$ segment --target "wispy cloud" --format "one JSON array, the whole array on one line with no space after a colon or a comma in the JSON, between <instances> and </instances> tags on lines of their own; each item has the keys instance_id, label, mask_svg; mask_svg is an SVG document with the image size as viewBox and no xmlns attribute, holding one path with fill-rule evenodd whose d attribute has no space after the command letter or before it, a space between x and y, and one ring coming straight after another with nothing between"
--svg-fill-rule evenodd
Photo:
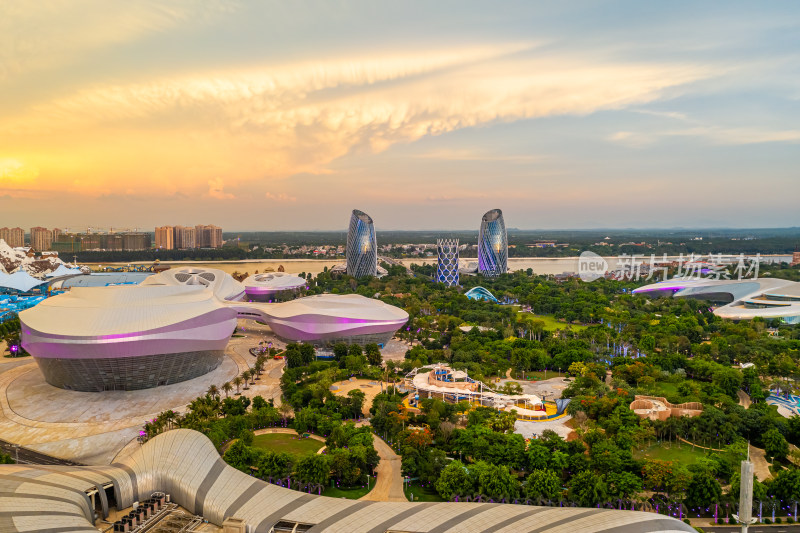
<instances>
[{"instance_id":1,"label":"wispy cloud","mask_svg":"<svg viewBox=\"0 0 800 533\"><path fill-rule=\"evenodd\" d=\"M584 115L597 111L638 106L659 99L665 91L715 74L715 70L705 65L688 63L623 63L608 58L538 53L534 43L509 43L268 66L264 65L128 84L96 86L35 106L31 112L0 120L0 149L30 158L48 177L65 173L65 159L91 161L95 181L112 171L123 179L126 167L135 180L120 179L125 188L165 188L163 175L168 175L170 186L191 192L223 175L230 186L266 177L279 178L301 173L325 174L331 162L352 152L381 152L396 144L488 124L559 115ZM437 154L452 159L523 162L535 157L457 152ZM159 162L153 173L141 173L140 164L121 165L140 150ZM52 139L49 155L60 154L52 161L40 161L41 138ZM208 195L227 195L221 189Z\"/></svg>"},{"instance_id":2,"label":"wispy cloud","mask_svg":"<svg viewBox=\"0 0 800 533\"><path fill-rule=\"evenodd\" d=\"M16 0L5 0L0 5L0 81L25 72L57 66L62 67L80 59L91 51L97 51L112 45L128 42L152 33L164 31L191 20L195 24L210 20L214 14L234 8L237 3L214 0L180 0L169 4L155 0L138 0L134 2L113 3L102 0L44 0L34 3Z\"/></svg>"},{"instance_id":3,"label":"wispy cloud","mask_svg":"<svg viewBox=\"0 0 800 533\"><path fill-rule=\"evenodd\" d=\"M545 160L547 156L531 154L510 154L506 155L488 152L484 150L456 149L441 149L417 154L413 155L413 158L448 161L483 162L493 162L528 163Z\"/></svg>"},{"instance_id":4,"label":"wispy cloud","mask_svg":"<svg viewBox=\"0 0 800 533\"><path fill-rule=\"evenodd\" d=\"M222 178L216 178L208 181L209 190L207 196L211 198L226 200L233 199L236 197L233 194L224 192L224 183Z\"/></svg>"},{"instance_id":5,"label":"wispy cloud","mask_svg":"<svg viewBox=\"0 0 800 533\"><path fill-rule=\"evenodd\" d=\"M280 193L276 194L269 192L265 193L266 198L273 201L283 203L292 203L297 201L297 198L293 196L289 196L288 194L284 193Z\"/></svg>"},{"instance_id":6,"label":"wispy cloud","mask_svg":"<svg viewBox=\"0 0 800 533\"><path fill-rule=\"evenodd\" d=\"M716 144L731 145L739 145L769 143L800 143L800 130L775 130L752 128L743 128L704 126L664 132L665 136L681 136L705 138Z\"/></svg>"}]
</instances>

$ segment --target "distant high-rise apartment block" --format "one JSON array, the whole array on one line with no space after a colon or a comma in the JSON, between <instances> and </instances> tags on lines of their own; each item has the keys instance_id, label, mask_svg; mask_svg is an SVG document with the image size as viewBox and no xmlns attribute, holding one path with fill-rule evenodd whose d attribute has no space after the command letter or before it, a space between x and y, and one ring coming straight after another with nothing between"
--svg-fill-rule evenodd
<instances>
[{"instance_id":1,"label":"distant high-rise apartment block","mask_svg":"<svg viewBox=\"0 0 800 533\"><path fill-rule=\"evenodd\" d=\"M30 231L30 239L31 247L38 251L50 251L53 240L53 232L47 228L41 227L33 227Z\"/></svg>"},{"instance_id":2,"label":"distant high-rise apartment block","mask_svg":"<svg viewBox=\"0 0 800 533\"><path fill-rule=\"evenodd\" d=\"M223 243L222 234L222 230L220 227L213 225L197 225L195 228L195 235L196 247L201 248L221 248Z\"/></svg>"},{"instance_id":3,"label":"distant high-rise apartment block","mask_svg":"<svg viewBox=\"0 0 800 533\"><path fill-rule=\"evenodd\" d=\"M156 248L167 250L171 250L175 248L174 241L174 230L172 226L155 227L155 238Z\"/></svg>"},{"instance_id":4,"label":"distant high-rise apartment block","mask_svg":"<svg viewBox=\"0 0 800 533\"><path fill-rule=\"evenodd\" d=\"M438 263L436 277L437 282L443 283L447 286L457 286L459 283L459 239L437 239L437 253Z\"/></svg>"},{"instance_id":5,"label":"distant high-rise apartment block","mask_svg":"<svg viewBox=\"0 0 800 533\"><path fill-rule=\"evenodd\" d=\"M479 232L478 253L478 272L486 276L493 277L506 273L508 269L508 245L506 229L501 209L493 209L483 215Z\"/></svg>"},{"instance_id":6,"label":"distant high-rise apartment block","mask_svg":"<svg viewBox=\"0 0 800 533\"><path fill-rule=\"evenodd\" d=\"M353 210L351 215L346 246L346 270L348 274L357 278L369 276L377 277L377 248L376 237L372 217L359 210Z\"/></svg>"},{"instance_id":7,"label":"distant high-rise apartment block","mask_svg":"<svg viewBox=\"0 0 800 533\"><path fill-rule=\"evenodd\" d=\"M196 231L194 227L175 226L173 230L173 237L174 247L177 249L192 249L197 247L196 240Z\"/></svg>"},{"instance_id":8,"label":"distant high-rise apartment block","mask_svg":"<svg viewBox=\"0 0 800 533\"><path fill-rule=\"evenodd\" d=\"M0 228L0 239L4 240L6 244L13 248L18 247L23 247L25 243L24 229L18 227L12 228L2 227L4 228Z\"/></svg>"},{"instance_id":9,"label":"distant high-rise apartment block","mask_svg":"<svg viewBox=\"0 0 800 533\"><path fill-rule=\"evenodd\" d=\"M119 232L117 233L61 233L57 240L53 240L52 250L62 253L76 253L86 251L135 251L150 250L152 242L151 234L142 232Z\"/></svg>"}]
</instances>

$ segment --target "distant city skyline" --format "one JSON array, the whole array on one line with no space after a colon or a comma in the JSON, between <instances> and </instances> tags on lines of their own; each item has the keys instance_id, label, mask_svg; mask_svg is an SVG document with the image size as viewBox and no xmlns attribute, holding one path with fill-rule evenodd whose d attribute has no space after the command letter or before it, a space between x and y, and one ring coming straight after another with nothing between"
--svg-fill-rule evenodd
<instances>
[{"instance_id":1,"label":"distant city skyline","mask_svg":"<svg viewBox=\"0 0 800 533\"><path fill-rule=\"evenodd\" d=\"M343 220L354 207L374 215L376 230L462 230L474 228L476 215L500 207L510 228L531 229L766 227L799 227L800 165L800 3L578 2L562 4L507 2L501 8L481 2L398 3L302 3L188 1L167 5L151 0L116 5L97 0L34 4L12 0L0 8L0 226L153 228L201 218L230 231L346 230Z\"/></svg>"}]
</instances>

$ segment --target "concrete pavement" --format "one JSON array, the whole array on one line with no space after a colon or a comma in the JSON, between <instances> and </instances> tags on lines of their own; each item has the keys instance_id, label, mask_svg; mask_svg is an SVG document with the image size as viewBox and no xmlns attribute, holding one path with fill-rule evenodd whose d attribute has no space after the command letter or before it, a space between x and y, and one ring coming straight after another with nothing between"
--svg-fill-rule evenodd
<instances>
[{"instance_id":1,"label":"concrete pavement","mask_svg":"<svg viewBox=\"0 0 800 533\"><path fill-rule=\"evenodd\" d=\"M359 500L375 501L407 502L403 488L403 479L401 467L401 457L394 452L385 441L373 434L374 445L380 457L380 461L376 469L377 477L374 488Z\"/></svg>"}]
</instances>

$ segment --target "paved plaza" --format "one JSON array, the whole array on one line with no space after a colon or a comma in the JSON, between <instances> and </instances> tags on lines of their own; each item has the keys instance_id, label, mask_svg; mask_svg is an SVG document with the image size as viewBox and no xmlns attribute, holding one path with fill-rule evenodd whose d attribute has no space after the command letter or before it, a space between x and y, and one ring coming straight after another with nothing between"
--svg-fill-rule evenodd
<instances>
[{"instance_id":1,"label":"paved plaza","mask_svg":"<svg viewBox=\"0 0 800 533\"><path fill-rule=\"evenodd\" d=\"M249 352L250 348L265 340L280 348L284 345L271 335L268 327L241 320L239 332L230 341L222 364L209 374L177 384L138 391L109 391L101 393L70 391L48 385L32 358L13 360L3 358L0 364L0 433L3 439L45 454L89 464L110 464L140 447L136 439L139 431L147 420L168 409L182 413L193 399L205 393L212 384L218 387L254 365L255 359ZM279 382L283 364L283 360L269 360L264 375L241 394L251 397L258 395L280 402Z\"/></svg>"}]
</instances>

